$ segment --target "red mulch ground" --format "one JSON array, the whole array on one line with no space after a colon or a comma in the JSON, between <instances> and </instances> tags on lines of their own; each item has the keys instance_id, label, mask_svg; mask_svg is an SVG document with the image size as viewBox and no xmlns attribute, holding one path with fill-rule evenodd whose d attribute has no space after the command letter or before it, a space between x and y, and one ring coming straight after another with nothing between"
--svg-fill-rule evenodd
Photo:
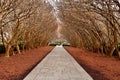
<instances>
[{"instance_id":1,"label":"red mulch ground","mask_svg":"<svg viewBox=\"0 0 120 80\"><path fill-rule=\"evenodd\" d=\"M116 58L112 57L103 56L103 55L97 53L93 53L88 51L82 50L76 48L70 47L65 47L70 53L78 62L93 78L95 80L120 80L120 60Z\"/></svg>"},{"instance_id":2,"label":"red mulch ground","mask_svg":"<svg viewBox=\"0 0 120 80\"><path fill-rule=\"evenodd\" d=\"M37 65L36 64L40 62L47 54L48 53L54 48L52 47L42 47L40 48L31 50L23 52L20 54L14 55L16 56L12 56L9 58L5 58L1 53L0 56L0 80L23 80L23 79L32 69L33 68Z\"/></svg>"}]
</instances>

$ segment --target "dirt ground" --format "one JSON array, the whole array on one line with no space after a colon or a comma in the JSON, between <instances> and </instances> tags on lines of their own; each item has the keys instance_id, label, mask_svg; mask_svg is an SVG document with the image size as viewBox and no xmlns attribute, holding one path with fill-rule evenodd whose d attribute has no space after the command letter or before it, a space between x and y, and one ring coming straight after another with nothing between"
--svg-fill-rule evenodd
<instances>
[{"instance_id":1,"label":"dirt ground","mask_svg":"<svg viewBox=\"0 0 120 80\"><path fill-rule=\"evenodd\" d=\"M48 53L54 48L52 47L42 47L40 48L31 50L23 52L20 54L15 55L10 57L11 58L6 58L2 55L4 54L0 54L0 80L23 80L23 79L32 69L33 68L37 65L36 64L40 62L47 54Z\"/></svg>"},{"instance_id":2,"label":"dirt ground","mask_svg":"<svg viewBox=\"0 0 120 80\"><path fill-rule=\"evenodd\" d=\"M76 48L70 47L65 47L68 51L77 61L93 78L95 80L120 80L120 60L116 58L112 57L107 57L109 56L102 55L98 53L93 53L88 51L82 50Z\"/></svg>"},{"instance_id":3,"label":"dirt ground","mask_svg":"<svg viewBox=\"0 0 120 80\"><path fill-rule=\"evenodd\" d=\"M103 56L103 55L97 53L93 53L88 51L82 50L76 48L70 47L65 47L70 53L78 62L94 79L95 80L120 80L120 60L116 58L112 57ZM11 58L5 58L1 53L0 56L0 80L23 80L23 79L37 64L38 63L54 48L52 47L42 47L40 48L31 50L23 52L20 54L15 55L10 57Z\"/></svg>"}]
</instances>

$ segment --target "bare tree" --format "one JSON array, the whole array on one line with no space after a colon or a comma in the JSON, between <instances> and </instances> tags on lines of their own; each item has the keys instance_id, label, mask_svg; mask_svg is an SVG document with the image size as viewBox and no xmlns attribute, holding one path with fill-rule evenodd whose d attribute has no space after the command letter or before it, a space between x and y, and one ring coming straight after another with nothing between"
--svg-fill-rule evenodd
<instances>
[{"instance_id":1,"label":"bare tree","mask_svg":"<svg viewBox=\"0 0 120 80\"><path fill-rule=\"evenodd\" d=\"M68 40L75 46L83 45L83 47L87 49L92 51L104 53L112 56L114 51L116 51L116 54L120 55L118 51L118 46L119 40L118 42L119 32L120 31L119 28L120 27L119 24L120 24L119 19L119 1L115 0L104 0L106 1L101 0L95 1L97 0L80 0L74 1L70 0L67 0L63 1L60 7L61 11L61 17L65 25L71 29L74 33L74 37L75 37L77 33L77 38L72 40L69 37ZM77 41L81 41L77 44L75 42ZM67 31L64 31L64 33L65 35ZM72 32L68 31L70 32L66 34L70 34ZM71 36L72 38L72 35Z\"/></svg>"}]
</instances>

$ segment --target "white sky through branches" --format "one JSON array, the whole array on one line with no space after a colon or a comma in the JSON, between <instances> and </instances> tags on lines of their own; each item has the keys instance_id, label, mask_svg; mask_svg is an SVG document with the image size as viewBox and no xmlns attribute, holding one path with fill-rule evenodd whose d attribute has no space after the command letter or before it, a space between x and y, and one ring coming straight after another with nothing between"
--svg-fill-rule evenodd
<instances>
[{"instance_id":1,"label":"white sky through branches","mask_svg":"<svg viewBox=\"0 0 120 80\"><path fill-rule=\"evenodd\" d=\"M62 28L60 24L62 24L62 23L59 16L59 7L58 9L57 4L61 1L59 0L44 0L45 2L50 4L52 6L53 10L52 9L53 14L56 19L56 21L58 25L56 32L57 33L57 37L60 38L61 38L61 33L60 32Z\"/></svg>"},{"instance_id":2,"label":"white sky through branches","mask_svg":"<svg viewBox=\"0 0 120 80\"><path fill-rule=\"evenodd\" d=\"M61 1L59 0L44 0L45 2L50 4L52 6L53 10L54 17L56 18L57 22L57 23L61 23L61 21L58 14L59 14L59 7L58 9L57 4Z\"/></svg>"}]
</instances>

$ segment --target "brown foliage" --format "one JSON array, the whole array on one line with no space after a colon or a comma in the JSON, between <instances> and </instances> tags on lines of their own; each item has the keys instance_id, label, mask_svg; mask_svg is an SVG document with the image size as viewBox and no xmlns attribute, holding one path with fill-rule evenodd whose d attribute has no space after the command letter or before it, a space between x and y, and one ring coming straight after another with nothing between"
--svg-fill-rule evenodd
<instances>
[{"instance_id":1,"label":"brown foliage","mask_svg":"<svg viewBox=\"0 0 120 80\"><path fill-rule=\"evenodd\" d=\"M63 30L63 34L65 34L68 41L74 46L87 49L92 51L104 53L108 55L112 56L114 51L116 51L116 55L117 54L119 58L120 56L119 51L118 48L119 39L118 41L120 34L120 22L119 18L120 12L119 13L120 8L119 5L120 3L116 0L104 0L106 1L101 0L95 1L97 0L79 0L75 1L69 0L70 1L64 0L66 1L63 1L61 13L62 21L64 22L64 26L65 28ZM74 36L74 40L73 38ZM68 36L69 35L71 36Z\"/></svg>"}]
</instances>

